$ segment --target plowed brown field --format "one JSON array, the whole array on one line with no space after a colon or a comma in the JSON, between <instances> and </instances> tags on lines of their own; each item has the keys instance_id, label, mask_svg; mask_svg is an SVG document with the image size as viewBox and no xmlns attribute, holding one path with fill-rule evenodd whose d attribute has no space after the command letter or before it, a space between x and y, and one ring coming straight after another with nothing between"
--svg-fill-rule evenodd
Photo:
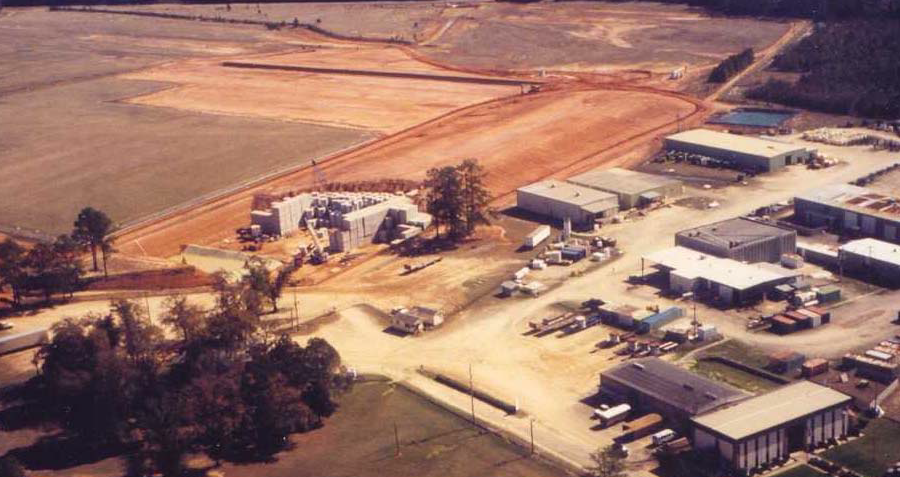
<instances>
[{"instance_id":1,"label":"plowed brown field","mask_svg":"<svg viewBox=\"0 0 900 477\"><path fill-rule=\"evenodd\" d=\"M649 142L668 128L673 128L678 116L686 119L703 108L697 102L664 92L606 88L585 90L583 85L577 84L546 92L503 99L463 109L323 162L320 167L330 181L348 181L379 178L422 178L429 168L458 162L466 158L477 158L486 169L488 186L495 197L503 198L520 186L553 175L568 175L591 167L620 165L628 156L623 156L627 148ZM196 208L188 212L129 231L118 237L118 247L122 252L166 256L178 253L180 245L188 243L210 244L234 235L234 229L248 223L253 194L265 188L290 186L305 187L312 183L312 171L304 169Z\"/></svg>"},{"instance_id":2,"label":"plowed brown field","mask_svg":"<svg viewBox=\"0 0 900 477\"><path fill-rule=\"evenodd\" d=\"M465 83L413 78L401 78L370 75L325 74L295 71L235 68L222 65L219 59L197 59L173 63L124 75L126 79L159 81L175 83L175 87L128 99L129 103L202 112L312 123L391 133L410 127L456 109L500 97L518 94L519 86ZM360 48L330 48L246 59L257 64L382 71L419 74L448 74L443 70L412 59L397 48L364 46Z\"/></svg>"}]
</instances>

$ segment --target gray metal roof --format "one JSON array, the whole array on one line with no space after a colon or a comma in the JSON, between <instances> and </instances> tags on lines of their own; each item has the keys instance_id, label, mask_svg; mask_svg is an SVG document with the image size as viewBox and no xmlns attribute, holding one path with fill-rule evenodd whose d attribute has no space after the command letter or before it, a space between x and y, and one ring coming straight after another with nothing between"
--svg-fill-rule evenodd
<instances>
[{"instance_id":1,"label":"gray metal roof","mask_svg":"<svg viewBox=\"0 0 900 477\"><path fill-rule=\"evenodd\" d=\"M851 397L831 389L809 381L801 381L753 398L733 406L698 417L693 418L694 422L736 441L779 426L796 419L851 401Z\"/></svg>"},{"instance_id":2,"label":"gray metal roof","mask_svg":"<svg viewBox=\"0 0 900 477\"><path fill-rule=\"evenodd\" d=\"M867 188L845 183L837 183L824 186L813 189L807 190L796 196L797 198L816 203L831 205L838 205L846 199L856 196L862 195L870 192Z\"/></svg>"},{"instance_id":3,"label":"gray metal roof","mask_svg":"<svg viewBox=\"0 0 900 477\"><path fill-rule=\"evenodd\" d=\"M692 415L697 415L746 398L751 395L727 385L715 382L660 359L651 357L632 360L621 364L607 371L601 373L601 383L608 377Z\"/></svg>"},{"instance_id":4,"label":"gray metal roof","mask_svg":"<svg viewBox=\"0 0 900 477\"><path fill-rule=\"evenodd\" d=\"M794 145L778 141L750 136L739 135L704 129L695 129L668 136L667 139L697 145L736 152L744 154L769 158L796 151L805 150L803 146Z\"/></svg>"},{"instance_id":5,"label":"gray metal roof","mask_svg":"<svg viewBox=\"0 0 900 477\"><path fill-rule=\"evenodd\" d=\"M680 184L682 181L666 177L618 168L596 169L571 177L567 181L571 183L615 193L624 194L638 194L662 187Z\"/></svg>"},{"instance_id":6,"label":"gray metal roof","mask_svg":"<svg viewBox=\"0 0 900 477\"><path fill-rule=\"evenodd\" d=\"M759 221L739 217L680 231L675 235L688 237L712 245L730 249L773 237L796 235L795 231Z\"/></svg>"},{"instance_id":7,"label":"gray metal roof","mask_svg":"<svg viewBox=\"0 0 900 477\"><path fill-rule=\"evenodd\" d=\"M615 205L618 204L618 199L615 195L605 192L552 179L551 179L544 181L533 183L518 189L520 191L540 196L546 198L579 206L589 210L611 204ZM598 210L605 210L609 207L605 207Z\"/></svg>"}]
</instances>

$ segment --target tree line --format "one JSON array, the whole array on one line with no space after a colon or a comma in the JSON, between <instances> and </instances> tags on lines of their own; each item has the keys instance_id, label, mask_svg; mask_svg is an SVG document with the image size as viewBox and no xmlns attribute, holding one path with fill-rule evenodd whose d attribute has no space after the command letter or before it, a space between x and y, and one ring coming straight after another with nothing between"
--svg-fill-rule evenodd
<instances>
[{"instance_id":1,"label":"tree line","mask_svg":"<svg viewBox=\"0 0 900 477\"><path fill-rule=\"evenodd\" d=\"M883 119L895 119L900 117L900 24L895 20L878 20L868 19L828 24L819 28L792 48L778 55L773 61L772 68L782 72L801 73L799 80L792 82L774 79L748 91L747 96L753 99L775 102L829 113L855 115Z\"/></svg>"},{"instance_id":2,"label":"tree line","mask_svg":"<svg viewBox=\"0 0 900 477\"><path fill-rule=\"evenodd\" d=\"M426 189L426 211L432 215L437 235L441 236L442 225L448 238L452 240L460 240L471 235L479 224L487 224L486 208L491 196L484 183L485 172L475 159L466 159L458 165L429 169L425 183Z\"/></svg>"},{"instance_id":3,"label":"tree line","mask_svg":"<svg viewBox=\"0 0 900 477\"><path fill-rule=\"evenodd\" d=\"M752 48L748 48L737 54L731 55L725 59L711 71L707 81L711 83L723 83L752 64L754 60L754 52Z\"/></svg>"},{"instance_id":4,"label":"tree line","mask_svg":"<svg viewBox=\"0 0 900 477\"><path fill-rule=\"evenodd\" d=\"M738 16L775 17L780 18L806 18L820 20L836 20L865 17L882 17L887 16L900 17L900 0L652 0L664 3L683 4L703 8L713 12ZM603 0L611 2L622 2L631 0Z\"/></svg>"},{"instance_id":5,"label":"tree line","mask_svg":"<svg viewBox=\"0 0 900 477\"><path fill-rule=\"evenodd\" d=\"M338 352L323 339L311 338L304 347L284 335L273 338L260 323L264 301L270 299L248 275L240 281L229 281L220 276L215 285L215 305L208 310L180 296L168 297L156 325L141 302L125 300L112 300L109 312L60 321L52 329L53 340L41 347L35 359L41 373L25 385L31 408L59 424L68 435L84 441L99 454L113 448L126 456L127 475L183 476L185 454L203 452L215 460L249 461L270 459L273 454L289 446L288 435L317 428L337 409L333 396L350 384L339 371L341 360Z\"/></svg>"},{"instance_id":6,"label":"tree line","mask_svg":"<svg viewBox=\"0 0 900 477\"><path fill-rule=\"evenodd\" d=\"M0 243L0 291L7 287L11 290L14 307L22 306L24 296L35 293L41 293L48 303L54 294L72 294L81 287L84 273L80 259L80 254L89 251L92 256L93 271L99 271L99 265L102 261L104 275L108 273L107 262L109 254L113 251L113 242L109 235L113 229L113 223L103 212L87 206L77 215L71 234L58 236L52 243L41 242L28 249L9 238Z\"/></svg>"}]
</instances>

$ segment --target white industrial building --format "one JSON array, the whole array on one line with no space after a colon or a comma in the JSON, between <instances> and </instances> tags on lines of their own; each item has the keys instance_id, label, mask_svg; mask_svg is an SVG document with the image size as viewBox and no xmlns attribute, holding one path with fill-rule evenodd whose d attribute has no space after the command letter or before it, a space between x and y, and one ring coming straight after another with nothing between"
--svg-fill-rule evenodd
<instances>
[{"instance_id":1,"label":"white industrial building","mask_svg":"<svg viewBox=\"0 0 900 477\"><path fill-rule=\"evenodd\" d=\"M275 201L267 211L251 211L251 224L259 227L262 233L277 236L287 235L307 224L313 228L329 228L330 249L334 252L348 251L363 245L397 239L407 239L420 233L431 224L432 218L430 214L419 212L417 206L406 196L386 193L346 192L325 192L321 193L305 193Z\"/></svg>"},{"instance_id":2,"label":"white industrial building","mask_svg":"<svg viewBox=\"0 0 900 477\"><path fill-rule=\"evenodd\" d=\"M618 211L618 197L613 194L589 188L556 180L547 180L528 185L517 190L517 207L525 211L559 220L570 219L575 226L590 226L598 219L613 217Z\"/></svg>"},{"instance_id":3,"label":"white industrial building","mask_svg":"<svg viewBox=\"0 0 900 477\"><path fill-rule=\"evenodd\" d=\"M741 402L735 405L693 418L693 442L695 450L713 450L733 469L747 473L776 462L786 461L791 451L810 449L832 440L846 437L848 430L848 408L853 398L829 388L807 381L801 381Z\"/></svg>"},{"instance_id":4,"label":"white industrial building","mask_svg":"<svg viewBox=\"0 0 900 477\"><path fill-rule=\"evenodd\" d=\"M683 193L683 183L677 179L618 168L597 169L566 179L570 183L614 194L618 197L619 210L625 210L654 202L665 198L679 195Z\"/></svg>"},{"instance_id":5,"label":"white industrial building","mask_svg":"<svg viewBox=\"0 0 900 477\"><path fill-rule=\"evenodd\" d=\"M787 165L805 162L814 152L803 147L771 139L732 134L704 129L695 129L682 132L666 137L664 147L665 149L701 155L729 162L739 168L768 172L783 168Z\"/></svg>"},{"instance_id":6,"label":"white industrial building","mask_svg":"<svg viewBox=\"0 0 900 477\"><path fill-rule=\"evenodd\" d=\"M676 293L695 292L699 294L710 293L719 301L726 305L746 303L761 298L772 288L778 285L792 281L800 274L769 263L748 264L729 259L717 257L683 247L677 246L650 254L642 258L642 270L645 262L651 262L661 271L666 274L668 289Z\"/></svg>"}]
</instances>

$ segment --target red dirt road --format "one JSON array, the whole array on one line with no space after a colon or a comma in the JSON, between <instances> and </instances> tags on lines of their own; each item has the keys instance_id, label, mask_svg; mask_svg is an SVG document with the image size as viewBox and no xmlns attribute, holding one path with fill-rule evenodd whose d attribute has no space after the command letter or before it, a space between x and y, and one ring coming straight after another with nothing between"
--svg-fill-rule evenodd
<instances>
[{"instance_id":1,"label":"red dirt road","mask_svg":"<svg viewBox=\"0 0 900 477\"><path fill-rule=\"evenodd\" d=\"M608 87L601 89L582 90L587 85L576 83L554 91L502 99L463 109L323 162L320 166L329 181L347 181L383 178L421 179L429 168L456 163L465 158L477 158L487 170L487 183L494 196L503 202L517 187L550 176L565 176L594 167L622 165L632 157L623 154L673 128L678 116L685 122L706 110L698 101L667 92ZM178 254L181 245L189 243L210 244L232 236L235 228L248 224L253 193L272 187L308 187L312 182L311 170L304 169L156 222L126 232L118 237L117 245L123 253L169 256Z\"/></svg>"}]
</instances>

